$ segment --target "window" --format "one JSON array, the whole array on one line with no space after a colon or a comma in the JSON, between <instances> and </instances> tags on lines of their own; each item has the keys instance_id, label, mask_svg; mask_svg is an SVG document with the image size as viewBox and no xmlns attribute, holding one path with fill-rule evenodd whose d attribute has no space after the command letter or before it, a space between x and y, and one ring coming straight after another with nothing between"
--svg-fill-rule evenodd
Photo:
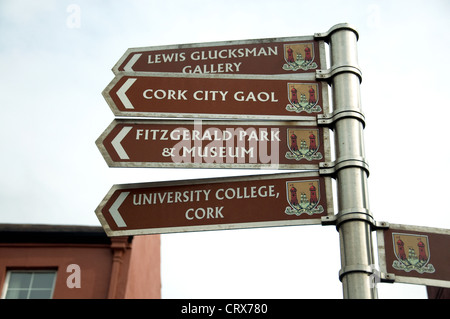
<instances>
[{"instance_id":1,"label":"window","mask_svg":"<svg viewBox=\"0 0 450 319\"><path fill-rule=\"evenodd\" d=\"M43 270L41 271L23 271L15 270L7 272L6 281L3 292L2 298L9 299L52 299L54 287L56 276L56 271Z\"/></svg>"}]
</instances>

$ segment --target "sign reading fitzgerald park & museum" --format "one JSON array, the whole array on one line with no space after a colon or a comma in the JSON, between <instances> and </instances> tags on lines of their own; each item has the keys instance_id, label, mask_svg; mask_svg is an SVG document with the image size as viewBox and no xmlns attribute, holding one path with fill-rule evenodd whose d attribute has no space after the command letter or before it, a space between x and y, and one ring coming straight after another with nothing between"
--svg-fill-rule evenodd
<instances>
[{"instance_id":1,"label":"sign reading fitzgerald park & museum","mask_svg":"<svg viewBox=\"0 0 450 319\"><path fill-rule=\"evenodd\" d=\"M316 125L315 121L308 122L302 121L205 121L197 120L193 121L179 120L130 120L118 119L113 122L98 139L96 143L103 156L110 167L148 167L211 168L250 168L291 169L318 169L318 163L331 161L328 129Z\"/></svg>"}]
</instances>

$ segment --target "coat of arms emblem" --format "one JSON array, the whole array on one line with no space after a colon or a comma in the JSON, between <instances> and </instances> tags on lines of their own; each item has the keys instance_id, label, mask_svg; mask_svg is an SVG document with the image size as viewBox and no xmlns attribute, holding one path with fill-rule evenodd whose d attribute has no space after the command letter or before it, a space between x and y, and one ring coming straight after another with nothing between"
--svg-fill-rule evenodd
<instances>
[{"instance_id":1,"label":"coat of arms emblem","mask_svg":"<svg viewBox=\"0 0 450 319\"><path fill-rule=\"evenodd\" d=\"M402 270L406 272L409 272L413 270L421 274L426 273L434 273L435 269L433 265L429 263L430 257L430 252L428 236L424 235L418 235L399 233L393 233L393 245L395 255L397 259L393 261L392 267L398 270Z\"/></svg>"},{"instance_id":2,"label":"coat of arms emblem","mask_svg":"<svg viewBox=\"0 0 450 319\"><path fill-rule=\"evenodd\" d=\"M285 213L289 215L294 215L299 216L303 214L313 215L314 214L321 214L324 210L322 206L323 205L319 205L320 199L320 195L319 180L310 180L306 181L292 181L286 182L286 189L287 199L289 206L285 208Z\"/></svg>"},{"instance_id":3,"label":"coat of arms emblem","mask_svg":"<svg viewBox=\"0 0 450 319\"><path fill-rule=\"evenodd\" d=\"M319 88L317 83L288 83L288 97L290 104L286 105L286 110L293 112L300 113L300 112L315 113L321 112L322 108L319 104L318 93Z\"/></svg>"},{"instance_id":4,"label":"coat of arms emblem","mask_svg":"<svg viewBox=\"0 0 450 319\"><path fill-rule=\"evenodd\" d=\"M299 43L295 44L284 44L284 57L286 62L287 63L283 65L283 69L289 71L289 70L294 71L301 69L305 71L312 69L316 69L318 66L316 62L314 62L315 55L314 48L314 43Z\"/></svg>"},{"instance_id":5,"label":"coat of arms emblem","mask_svg":"<svg viewBox=\"0 0 450 319\"><path fill-rule=\"evenodd\" d=\"M319 149L319 129L305 129L289 128L287 131L287 141L289 152L286 151L285 158L290 159L294 159L298 161L304 159L308 161L315 160L319 160L323 158L322 154L318 151Z\"/></svg>"}]
</instances>

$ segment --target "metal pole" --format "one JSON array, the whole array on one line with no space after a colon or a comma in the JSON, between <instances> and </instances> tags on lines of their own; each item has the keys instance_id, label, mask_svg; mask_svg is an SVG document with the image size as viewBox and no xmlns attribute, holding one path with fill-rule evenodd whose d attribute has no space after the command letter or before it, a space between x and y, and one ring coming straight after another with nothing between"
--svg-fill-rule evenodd
<instances>
[{"instance_id":1,"label":"metal pole","mask_svg":"<svg viewBox=\"0 0 450 319\"><path fill-rule=\"evenodd\" d=\"M331 66L327 71L318 71L317 78L327 79L331 85L333 105L333 113L328 115L334 127L335 139L335 162L324 166L332 167L332 171L336 180L338 203L338 213L332 223L336 225L340 238L341 260L341 268L339 276L343 286L343 294L345 299L377 299L377 291L373 284L374 263L373 245L371 232L375 224L369 209L368 185L367 180L369 172L365 157L363 133L364 125L364 116L361 111L360 92L361 73L358 66L357 47L358 34L356 30L347 24L340 24L331 28L327 33L315 35L324 38L329 43Z\"/></svg>"}]
</instances>

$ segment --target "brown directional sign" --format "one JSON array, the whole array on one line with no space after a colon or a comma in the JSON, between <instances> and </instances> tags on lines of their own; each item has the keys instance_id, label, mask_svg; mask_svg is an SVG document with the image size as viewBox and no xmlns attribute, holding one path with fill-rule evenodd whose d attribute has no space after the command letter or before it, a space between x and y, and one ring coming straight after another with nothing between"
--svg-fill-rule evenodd
<instances>
[{"instance_id":1,"label":"brown directional sign","mask_svg":"<svg viewBox=\"0 0 450 319\"><path fill-rule=\"evenodd\" d=\"M321 216L333 215L330 178L320 176L315 172L305 172L303 173L281 174L194 180L117 185L113 186L96 210L96 214L108 236L137 235L197 231L279 226L321 224Z\"/></svg>"},{"instance_id":2,"label":"brown directional sign","mask_svg":"<svg viewBox=\"0 0 450 319\"><path fill-rule=\"evenodd\" d=\"M296 37L218 42L135 48L128 49L114 67L112 71L116 74L120 72L156 72L202 74L266 74L270 75L279 74L286 74L313 73L325 64L324 42L315 40L313 36Z\"/></svg>"},{"instance_id":3,"label":"brown directional sign","mask_svg":"<svg viewBox=\"0 0 450 319\"><path fill-rule=\"evenodd\" d=\"M121 73L104 89L103 94L113 113L118 116L172 117L209 118L274 119L313 119L316 115L328 112L328 105L327 84L315 81L313 76L308 80L299 80L294 77L275 78L228 75L210 77L179 74L167 74L163 75L132 73Z\"/></svg>"},{"instance_id":4,"label":"brown directional sign","mask_svg":"<svg viewBox=\"0 0 450 319\"><path fill-rule=\"evenodd\" d=\"M394 275L395 282L399 282L442 287L450 287L450 229L445 229L404 225L390 224L388 229L377 230L379 260L380 262L380 271L385 273Z\"/></svg>"},{"instance_id":5,"label":"brown directional sign","mask_svg":"<svg viewBox=\"0 0 450 319\"><path fill-rule=\"evenodd\" d=\"M96 142L99 149L110 167L164 167L187 168L241 168L294 169L318 169L318 163L331 160L328 129L316 126L314 122L285 121L281 122L269 121L261 122L227 121L209 121L193 120L189 121L173 120L169 121L149 120L121 120L114 120Z\"/></svg>"}]
</instances>

